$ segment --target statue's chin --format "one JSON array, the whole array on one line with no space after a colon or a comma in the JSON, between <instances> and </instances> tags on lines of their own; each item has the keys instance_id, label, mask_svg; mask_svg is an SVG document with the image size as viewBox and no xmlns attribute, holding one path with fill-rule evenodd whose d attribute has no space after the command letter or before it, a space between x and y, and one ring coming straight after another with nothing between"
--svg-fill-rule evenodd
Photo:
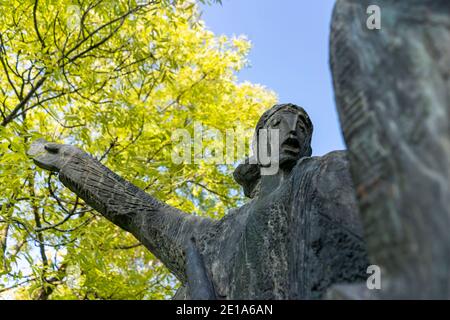
<instances>
[{"instance_id":1,"label":"statue's chin","mask_svg":"<svg viewBox=\"0 0 450 320\"><path fill-rule=\"evenodd\" d=\"M300 157L289 155L285 155L280 158L280 168L285 171L290 171L295 165L299 158Z\"/></svg>"}]
</instances>

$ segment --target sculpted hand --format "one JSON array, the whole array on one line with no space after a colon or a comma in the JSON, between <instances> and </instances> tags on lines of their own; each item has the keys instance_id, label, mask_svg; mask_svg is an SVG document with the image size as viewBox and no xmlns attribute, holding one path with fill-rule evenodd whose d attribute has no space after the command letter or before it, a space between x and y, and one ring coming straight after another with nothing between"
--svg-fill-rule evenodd
<instances>
[{"instance_id":1,"label":"sculpted hand","mask_svg":"<svg viewBox=\"0 0 450 320\"><path fill-rule=\"evenodd\" d=\"M44 139L38 139L32 143L27 153L30 158L32 158L36 165L44 169L55 172L59 172L64 165L70 160L74 160L83 153L81 150L74 146L63 144L52 143L47 141Z\"/></svg>"}]
</instances>

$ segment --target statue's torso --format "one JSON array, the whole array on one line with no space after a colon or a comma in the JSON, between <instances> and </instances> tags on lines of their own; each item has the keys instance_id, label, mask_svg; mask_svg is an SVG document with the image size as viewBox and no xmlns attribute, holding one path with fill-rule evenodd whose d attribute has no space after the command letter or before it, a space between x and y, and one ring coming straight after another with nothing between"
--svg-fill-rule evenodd
<instances>
[{"instance_id":1,"label":"statue's torso","mask_svg":"<svg viewBox=\"0 0 450 320\"><path fill-rule=\"evenodd\" d=\"M279 188L270 194L253 200L241 207L233 210L213 227L199 241L201 251L204 256L219 298L232 299L299 299L320 298L324 291L330 284L338 282L349 282L364 277L367 264L351 179L348 169L348 163L344 152L333 152L325 156L301 159L294 168L289 179Z\"/></svg>"}]
</instances>

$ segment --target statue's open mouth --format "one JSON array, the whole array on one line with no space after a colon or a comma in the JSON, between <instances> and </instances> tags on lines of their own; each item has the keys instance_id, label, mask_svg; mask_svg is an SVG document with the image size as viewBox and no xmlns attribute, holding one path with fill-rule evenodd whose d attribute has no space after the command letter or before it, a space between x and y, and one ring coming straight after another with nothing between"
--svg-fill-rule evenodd
<instances>
[{"instance_id":1,"label":"statue's open mouth","mask_svg":"<svg viewBox=\"0 0 450 320\"><path fill-rule=\"evenodd\" d=\"M282 147L283 150L296 155L297 154L300 152L300 145L298 139L290 138L288 138L283 142Z\"/></svg>"}]
</instances>

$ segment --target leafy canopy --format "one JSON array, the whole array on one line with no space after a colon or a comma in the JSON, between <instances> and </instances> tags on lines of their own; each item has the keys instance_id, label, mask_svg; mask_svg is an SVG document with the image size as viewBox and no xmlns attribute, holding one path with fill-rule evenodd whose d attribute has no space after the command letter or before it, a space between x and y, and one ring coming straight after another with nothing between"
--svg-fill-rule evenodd
<instances>
[{"instance_id":1,"label":"leafy canopy","mask_svg":"<svg viewBox=\"0 0 450 320\"><path fill-rule=\"evenodd\" d=\"M192 130L194 122L199 121L205 126L218 129L225 136L225 130L237 126L251 129L263 108L275 103L275 95L263 87L249 83L238 83L235 73L248 64L246 57L251 44L243 37L230 38L214 35L201 21L197 3L185 0L174 1L30 0L0 0L0 296L8 298L41 299L164 299L173 294L177 282L158 261L129 234L110 223L59 183L56 177L37 168L25 154L31 141L42 136L51 141L75 144L96 157L111 169L158 198L191 214L207 215L218 218L243 199L238 187L231 179L232 165L219 166L204 161L198 164L173 164L171 134L177 127ZM204 145L213 147L216 142L210 139Z\"/></svg>"}]
</instances>

